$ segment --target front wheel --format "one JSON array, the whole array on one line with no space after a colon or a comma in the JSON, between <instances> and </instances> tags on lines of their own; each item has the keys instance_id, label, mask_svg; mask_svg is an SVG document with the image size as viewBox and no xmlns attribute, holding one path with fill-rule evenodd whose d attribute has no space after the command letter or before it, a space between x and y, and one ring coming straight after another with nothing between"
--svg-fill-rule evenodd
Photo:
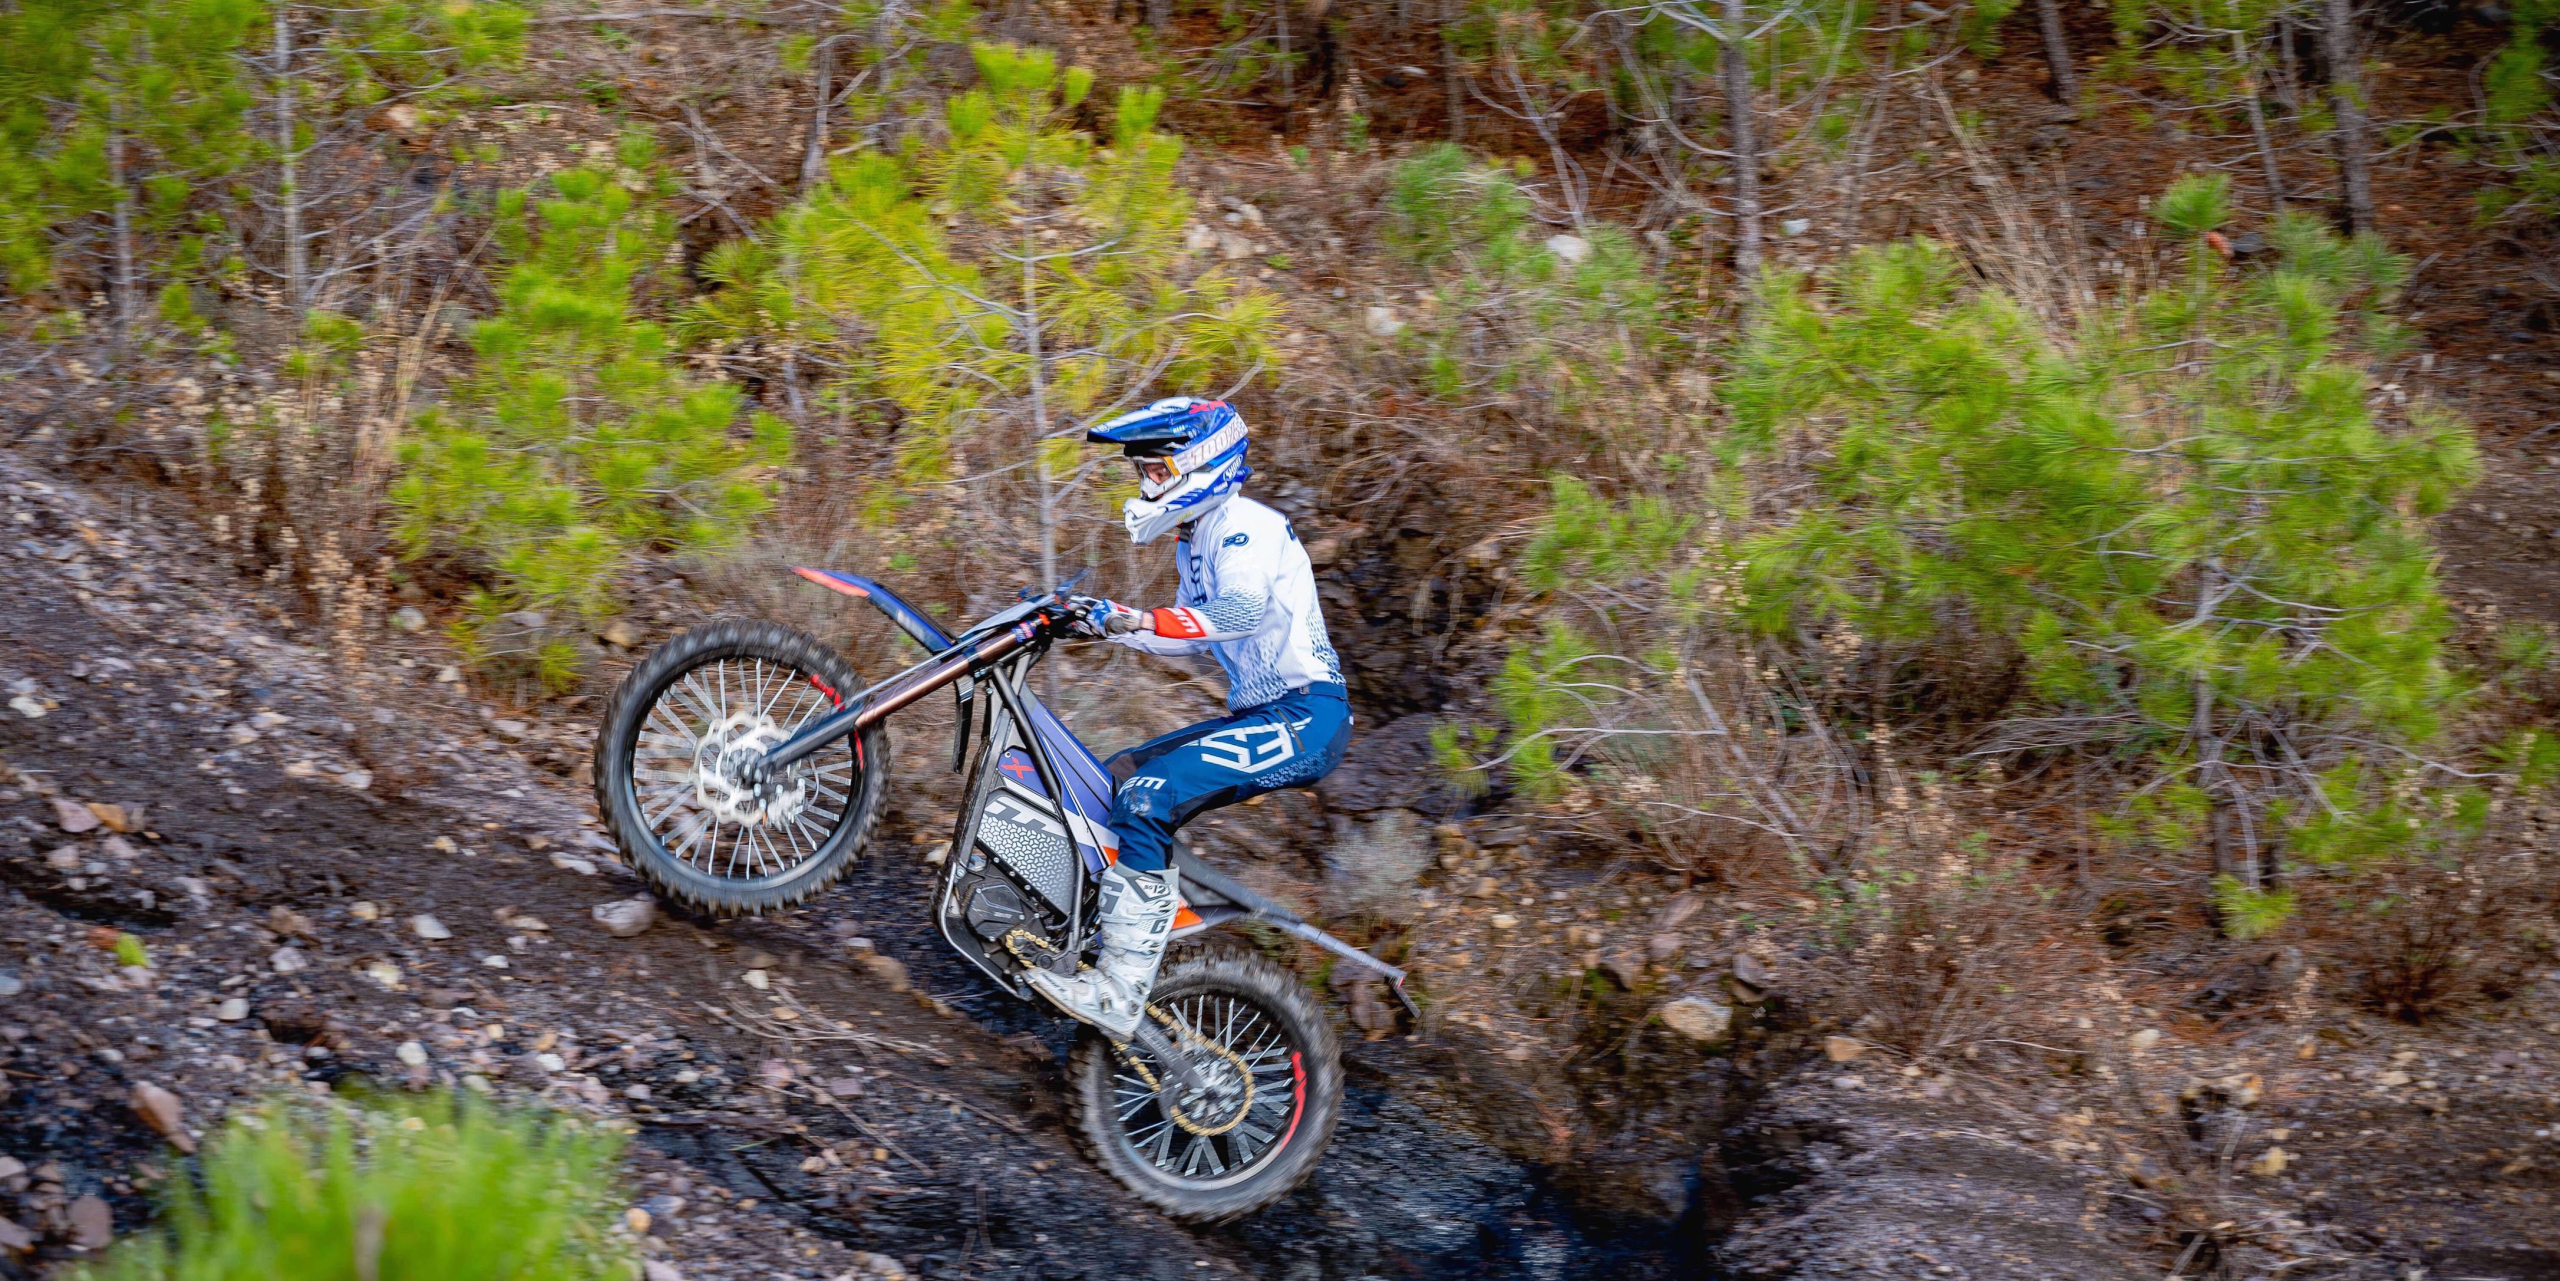
<instances>
[{"instance_id":1,"label":"front wheel","mask_svg":"<svg viewBox=\"0 0 2560 1281\"><path fill-rule=\"evenodd\" d=\"M726 620L680 635L651 653L622 681L607 709L593 758L598 804L623 854L646 880L671 899L714 912L762 913L800 901L841 877L865 842L877 816L887 776L887 742L880 728L836 740L788 768L778 787L762 790L739 785L737 766L842 706L861 684L846 660L809 635L778 625Z\"/></svg>"},{"instance_id":2,"label":"front wheel","mask_svg":"<svg viewBox=\"0 0 2560 1281\"><path fill-rule=\"evenodd\" d=\"M1169 1105L1158 1093L1164 1066L1135 1044L1116 1045L1088 1029L1068 1062L1070 1102L1077 1138L1096 1161L1140 1198L1173 1218L1191 1222L1224 1222L1259 1211L1291 1191L1315 1169L1338 1119L1343 1086L1339 1042L1314 998L1295 978L1258 955L1210 954L1169 962L1152 995L1148 1012L1191 1057L1210 1085L1207 1094Z\"/></svg>"}]
</instances>

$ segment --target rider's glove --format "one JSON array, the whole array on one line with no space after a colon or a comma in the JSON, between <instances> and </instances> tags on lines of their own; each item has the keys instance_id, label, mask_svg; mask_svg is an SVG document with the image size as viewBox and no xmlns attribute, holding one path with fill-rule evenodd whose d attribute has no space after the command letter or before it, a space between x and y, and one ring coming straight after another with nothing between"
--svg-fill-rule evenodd
<instances>
[{"instance_id":1,"label":"rider's glove","mask_svg":"<svg viewBox=\"0 0 2560 1281\"><path fill-rule=\"evenodd\" d=\"M1118 635L1147 629L1149 617L1147 613L1113 601L1097 601L1090 615L1094 625L1100 633L1106 636Z\"/></svg>"},{"instance_id":2,"label":"rider's glove","mask_svg":"<svg viewBox=\"0 0 2560 1281\"><path fill-rule=\"evenodd\" d=\"M1076 631L1096 637L1106 637L1145 629L1148 615L1109 599L1078 598L1078 608L1073 615Z\"/></svg>"}]
</instances>

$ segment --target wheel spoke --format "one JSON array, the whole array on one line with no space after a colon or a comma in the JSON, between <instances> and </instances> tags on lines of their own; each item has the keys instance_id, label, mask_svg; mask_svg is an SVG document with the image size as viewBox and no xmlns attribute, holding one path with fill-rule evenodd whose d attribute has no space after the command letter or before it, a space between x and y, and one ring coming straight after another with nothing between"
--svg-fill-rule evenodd
<instances>
[{"instance_id":1,"label":"wheel spoke","mask_svg":"<svg viewBox=\"0 0 2560 1281\"><path fill-rule=\"evenodd\" d=\"M722 879L759 879L787 873L817 858L853 814L861 783L858 757L851 742L833 743L788 771L786 801L751 823L739 817L754 802L736 793L727 779L705 778L702 771L726 767L721 758L743 750L768 750L831 710L831 705L797 666L751 655L716 660L688 670L662 687L641 720L632 751L629 780L644 829L675 860Z\"/></svg>"}]
</instances>

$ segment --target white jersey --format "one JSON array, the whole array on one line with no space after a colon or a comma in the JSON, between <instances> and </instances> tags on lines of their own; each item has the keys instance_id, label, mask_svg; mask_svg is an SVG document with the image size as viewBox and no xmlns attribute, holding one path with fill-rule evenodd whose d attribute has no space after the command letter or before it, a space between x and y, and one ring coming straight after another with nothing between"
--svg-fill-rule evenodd
<instances>
[{"instance_id":1,"label":"white jersey","mask_svg":"<svg viewBox=\"0 0 2560 1281\"><path fill-rule=\"evenodd\" d=\"M1264 505L1236 494L1185 527L1178 548L1180 583L1175 607L1151 611L1154 630L1125 633L1112 639L1147 652L1174 656L1213 652L1230 681L1230 711L1254 708L1312 684L1344 684L1338 657L1329 641L1310 560L1286 517Z\"/></svg>"}]
</instances>

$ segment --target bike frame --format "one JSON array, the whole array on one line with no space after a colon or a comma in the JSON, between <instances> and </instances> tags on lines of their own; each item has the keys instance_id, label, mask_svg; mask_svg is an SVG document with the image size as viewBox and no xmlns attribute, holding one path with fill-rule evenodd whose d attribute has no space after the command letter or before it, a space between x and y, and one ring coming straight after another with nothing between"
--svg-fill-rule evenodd
<instances>
[{"instance_id":1,"label":"bike frame","mask_svg":"<svg viewBox=\"0 0 2560 1281\"><path fill-rule=\"evenodd\" d=\"M945 686L956 686L960 713L954 733L954 770L964 766L973 721L987 721L973 782L937 890L937 919L947 942L1004 988L1028 1000L1031 990L989 962L976 935L951 928L959 907L955 897L975 845L989 796L1010 790L1062 820L1076 860L1067 904L1068 941L1051 966L1071 974L1091 940L1090 884L1119 852L1107 820L1117 787L1107 768L1030 690L1027 673L1067 630L1072 614L1068 585L1046 595L1032 595L953 638L893 591L867 577L798 566L792 572L821 586L871 603L928 653L925 659L844 699L837 710L769 750L762 763L769 777L846 735L863 732ZM1405 989L1406 973L1329 934L1176 845L1183 900L1172 935L1179 939L1244 916L1259 919L1381 976L1402 1005L1419 1019L1419 1008ZM981 691L992 693L992 701L976 706Z\"/></svg>"}]
</instances>

